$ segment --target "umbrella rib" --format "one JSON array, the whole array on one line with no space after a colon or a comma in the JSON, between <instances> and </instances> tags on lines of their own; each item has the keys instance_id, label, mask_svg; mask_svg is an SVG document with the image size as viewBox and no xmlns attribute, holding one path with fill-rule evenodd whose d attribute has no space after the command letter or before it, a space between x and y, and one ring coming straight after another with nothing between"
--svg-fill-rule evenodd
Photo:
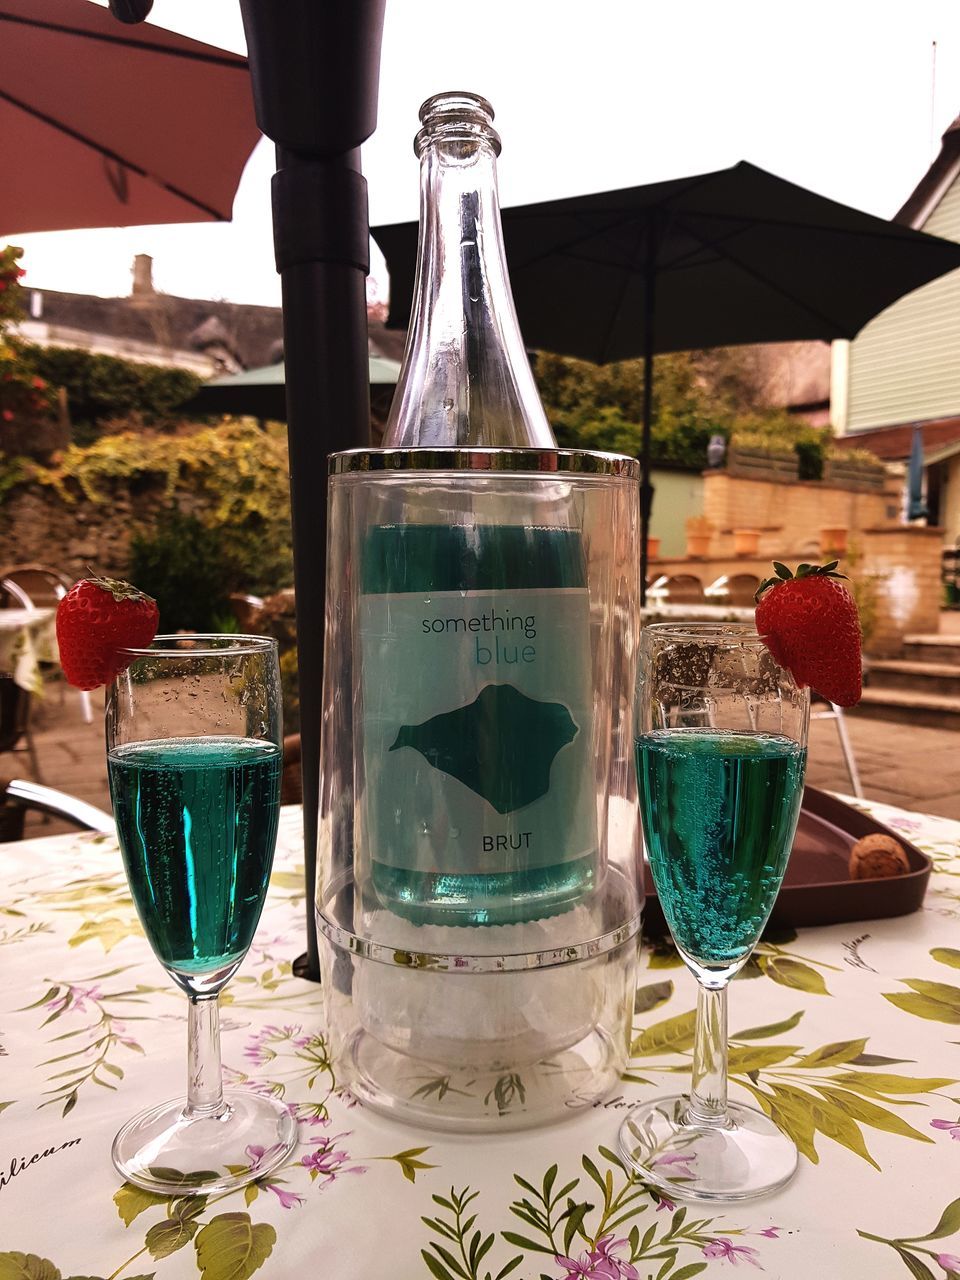
<instances>
[{"instance_id":1,"label":"umbrella rib","mask_svg":"<svg viewBox=\"0 0 960 1280\"><path fill-rule=\"evenodd\" d=\"M821 232L833 236L843 235L860 239L869 237L881 240L892 240L906 242L916 242L916 237L926 233L919 233L911 228L892 223L873 228L844 227L816 222L798 222L787 219L749 215L750 227L760 226L786 230L797 229L807 232ZM743 214L731 213L727 214L711 210L681 209L675 216L682 218L702 218L743 224L746 220ZM938 239L927 234L926 239ZM874 219L882 224L883 219ZM869 217L874 215L859 215Z\"/></svg>"},{"instance_id":2,"label":"umbrella rib","mask_svg":"<svg viewBox=\"0 0 960 1280\"><path fill-rule=\"evenodd\" d=\"M645 229L658 213L669 209L671 201L687 195L716 177L715 172L691 177L681 191L674 191L660 199L644 206L642 210L626 210L612 205L609 212L621 215L600 233L591 228L559 245L553 245L519 264L521 270L557 252L563 253L585 240L600 234L604 235L638 219L638 211L642 216ZM502 216L507 216L508 220L520 222L542 216L542 212L534 205L512 216L512 211L508 208L504 210ZM592 218L605 210L588 209L567 212L561 216ZM592 258L584 257L577 260L591 262Z\"/></svg>"},{"instance_id":3,"label":"umbrella rib","mask_svg":"<svg viewBox=\"0 0 960 1280\"><path fill-rule=\"evenodd\" d=\"M0 21L51 31L103 43L115 44L148 52L202 62L215 65L247 71L248 61L240 55L225 53L207 53L197 50L171 48L145 40L127 36L102 33L37 19L29 18L0 9ZM165 29L152 28L161 31Z\"/></svg>"},{"instance_id":4,"label":"umbrella rib","mask_svg":"<svg viewBox=\"0 0 960 1280\"><path fill-rule=\"evenodd\" d=\"M697 243L697 249L684 251L671 261L658 266L658 271L669 271L684 267L689 259L704 248L713 248L722 253L719 247L724 241L737 235L743 228L743 215L727 215L698 211L684 211L673 215ZM626 223L636 220L636 214L632 213L604 228L602 233L594 230L549 247L519 263L517 269L522 270L556 254L564 254L572 260L598 266L612 265L589 252L578 254L570 251L582 242L616 230ZM892 240L912 244L912 238L904 235L905 228L894 227L892 233L883 228L863 231L820 224L795 224L785 220L751 218L752 225L784 229L798 227L804 231L816 232L820 231L830 235L844 235L858 239L870 237L883 241ZM692 231L685 220L689 217L703 217L735 223L722 235L710 240ZM632 264L618 263L616 269L637 273ZM652 208L666 206L648 206Z\"/></svg>"},{"instance_id":5,"label":"umbrella rib","mask_svg":"<svg viewBox=\"0 0 960 1280\"><path fill-rule=\"evenodd\" d=\"M153 182L177 197L218 221L229 221L229 217L203 201L180 188L149 172L141 166L57 119L0 89L0 98L26 113L126 169Z\"/></svg>"},{"instance_id":6,"label":"umbrella rib","mask_svg":"<svg viewBox=\"0 0 960 1280\"><path fill-rule=\"evenodd\" d=\"M848 330L829 315L799 298L788 290L748 264L735 254L726 249L721 249L714 241L705 238L688 226L682 217L678 217L677 222L691 237L699 242L704 248L713 249L728 260L735 264L743 272L800 308L818 321L835 330L837 337L849 336Z\"/></svg>"},{"instance_id":7,"label":"umbrella rib","mask_svg":"<svg viewBox=\"0 0 960 1280\"><path fill-rule=\"evenodd\" d=\"M657 269L655 261L661 227L659 217L654 216L645 220L643 237L641 245L636 246L629 272L624 277L618 298L601 345L601 351L607 351L621 313L624 307L629 288L630 278L642 247L644 254L644 264L640 271L645 281L645 295L652 301L650 291L653 287ZM651 356L654 348L653 333L655 318L651 306L645 304L644 344ZM649 420L645 413L644 434L648 434ZM645 388L650 370L645 368ZM644 447L646 453L648 445L645 440ZM645 389L645 397L649 394Z\"/></svg>"},{"instance_id":8,"label":"umbrella rib","mask_svg":"<svg viewBox=\"0 0 960 1280\"><path fill-rule=\"evenodd\" d=\"M544 259L548 259L556 254L564 254L581 261L592 263L597 261L588 254L578 255L567 252L584 241L596 238L601 235L606 236L609 232L617 230L621 227L637 220L635 212L630 212L603 228L602 233L594 228L590 228L562 243L552 244L541 251L517 263L516 270L524 270ZM580 214L571 215L580 218Z\"/></svg>"},{"instance_id":9,"label":"umbrella rib","mask_svg":"<svg viewBox=\"0 0 960 1280\"><path fill-rule=\"evenodd\" d=\"M860 239L868 237L883 241L913 242L912 229L893 224L866 229L856 228L844 228L822 223L797 223L782 219L750 216L750 225L784 229L799 228L807 232L822 232L833 236L842 235ZM566 254L576 260L597 265L606 265L590 254L577 255L569 252L584 241L609 233L638 220L637 211L628 211L600 231L590 228L559 243L549 246L518 263L518 269L523 270L556 254ZM685 209L670 212L678 221L690 218L705 218L737 224L731 227L727 235L735 235L742 227L744 219L742 214L726 214L717 212ZM644 206L643 223L649 221L650 210L669 209L669 201L660 203ZM701 247L717 246L720 240L711 241L691 232ZM509 221L519 222L538 216L531 210L525 214L513 216ZM595 216L596 210L564 215L577 218ZM673 269L676 263L659 269ZM684 220L684 228L689 231L689 226ZM629 272L632 266L623 265Z\"/></svg>"},{"instance_id":10,"label":"umbrella rib","mask_svg":"<svg viewBox=\"0 0 960 1280\"><path fill-rule=\"evenodd\" d=\"M740 257L723 246L723 242L736 233L734 228L722 237L707 238L690 227L682 215L676 214L672 217L675 224L688 234L697 243L697 250L689 250L671 263L658 266L657 273L684 269L685 263L696 251L705 250L715 252L720 260L727 259L745 273L792 303L812 317L834 330L837 336L846 336L848 330L832 317L811 305L748 264ZM606 265L590 254L576 254L567 252L568 258L594 266ZM635 266L635 262L617 267L628 276L647 276L646 268ZM519 269L527 268L547 253L523 261ZM604 343L605 347L616 322L616 316L609 326ZM625 284L616 312L621 311L626 289ZM580 242L583 236L567 242L571 247ZM549 252L565 252L567 247L555 247ZM779 222L767 224L789 227L789 223Z\"/></svg>"}]
</instances>

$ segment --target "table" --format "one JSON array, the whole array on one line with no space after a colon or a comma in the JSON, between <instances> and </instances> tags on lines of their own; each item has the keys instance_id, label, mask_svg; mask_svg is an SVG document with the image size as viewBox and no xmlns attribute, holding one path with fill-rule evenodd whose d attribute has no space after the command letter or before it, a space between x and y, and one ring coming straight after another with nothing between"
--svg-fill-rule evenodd
<instances>
[{"instance_id":1,"label":"table","mask_svg":"<svg viewBox=\"0 0 960 1280\"><path fill-rule=\"evenodd\" d=\"M936 864L924 911L899 919L812 930L762 943L750 980L738 980L731 993L733 1094L777 1097L804 1154L796 1181L767 1201L683 1210L630 1181L613 1155L619 1118L632 1100L672 1086L689 1065L694 987L670 951L643 954L631 1079L593 1111L554 1127L478 1139L420 1132L381 1118L338 1092L326 1046L319 989L291 975L291 961L303 947L299 811L285 808L271 891L254 947L226 994L222 1055L229 1080L282 1097L301 1118L302 1145L287 1167L245 1191L175 1205L118 1183L108 1156L113 1133L137 1109L177 1093L185 1072L184 1006L140 937L115 844L108 836L77 835L0 846L0 951L4 962L0 1047L0 1280L98 1277L102 1280L241 1280L326 1275L354 1280L504 1276L524 1277L718 1278L762 1269L768 1276L943 1280L960 1266L960 929L960 824L869 804L871 811L930 853ZM557 1222L568 1197L583 1205L582 1230L565 1245ZM547 1198L553 1236L535 1223Z\"/></svg>"},{"instance_id":2,"label":"table","mask_svg":"<svg viewBox=\"0 0 960 1280\"><path fill-rule=\"evenodd\" d=\"M43 692L40 662L59 662L55 628L55 608L11 608L0 610L0 674L12 674L16 684L28 692L39 695Z\"/></svg>"}]
</instances>

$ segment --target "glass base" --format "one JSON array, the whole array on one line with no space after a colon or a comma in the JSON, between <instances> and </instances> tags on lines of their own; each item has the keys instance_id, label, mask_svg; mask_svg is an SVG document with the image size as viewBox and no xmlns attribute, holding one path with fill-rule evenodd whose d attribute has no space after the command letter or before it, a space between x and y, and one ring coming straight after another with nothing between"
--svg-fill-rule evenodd
<instances>
[{"instance_id":1,"label":"glass base","mask_svg":"<svg viewBox=\"0 0 960 1280\"><path fill-rule=\"evenodd\" d=\"M689 1098L685 1096L657 1097L630 1110L619 1132L619 1146L629 1165L648 1183L672 1199L697 1200L743 1200L762 1196L786 1184L797 1171L798 1157L796 1147L769 1118L756 1109L735 1103L728 1103L726 1124L700 1124L687 1118Z\"/></svg>"},{"instance_id":2,"label":"glass base","mask_svg":"<svg viewBox=\"0 0 960 1280\"><path fill-rule=\"evenodd\" d=\"M184 1099L173 1100L144 1111L126 1123L116 1135L111 1152L116 1170L128 1181L150 1192L183 1195L223 1192L241 1187L268 1173L288 1158L298 1143L298 1126L290 1111L273 1099L239 1091L226 1091L222 1108L214 1115L187 1117Z\"/></svg>"},{"instance_id":3,"label":"glass base","mask_svg":"<svg viewBox=\"0 0 960 1280\"><path fill-rule=\"evenodd\" d=\"M551 1123L600 1103L616 1084L625 1064L618 1043L598 1026L572 1046L514 1070L452 1069L447 1065L401 1055L361 1029L346 1047L344 1058L351 1092L369 1107L396 1120L441 1131L486 1133L505 1132Z\"/></svg>"}]
</instances>

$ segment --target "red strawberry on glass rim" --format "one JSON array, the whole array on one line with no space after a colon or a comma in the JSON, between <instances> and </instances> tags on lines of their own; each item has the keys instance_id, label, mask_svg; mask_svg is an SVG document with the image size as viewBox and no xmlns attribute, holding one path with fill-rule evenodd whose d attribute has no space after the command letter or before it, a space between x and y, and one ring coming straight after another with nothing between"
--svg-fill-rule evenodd
<instances>
[{"instance_id":1,"label":"red strawberry on glass rim","mask_svg":"<svg viewBox=\"0 0 960 1280\"><path fill-rule=\"evenodd\" d=\"M125 581L94 576L77 581L59 603L56 616L56 631L62 669L68 682L79 689L89 690L105 685L129 665L130 659L122 650L147 647L156 635L159 620L159 610L155 600Z\"/></svg>"},{"instance_id":2,"label":"red strawberry on glass rim","mask_svg":"<svg viewBox=\"0 0 960 1280\"><path fill-rule=\"evenodd\" d=\"M774 562L775 576L761 583L756 594L756 629L776 661L791 672L800 687L807 686L831 702L843 707L854 706L860 700L862 678L861 629L855 601L842 583L846 576L836 572L838 560L822 566L800 564L795 574L782 563Z\"/></svg>"}]
</instances>

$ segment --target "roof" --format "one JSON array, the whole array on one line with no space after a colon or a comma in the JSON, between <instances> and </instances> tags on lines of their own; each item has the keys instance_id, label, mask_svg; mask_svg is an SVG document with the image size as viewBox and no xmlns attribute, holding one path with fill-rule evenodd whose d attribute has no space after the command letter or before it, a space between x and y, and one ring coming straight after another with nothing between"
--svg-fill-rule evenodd
<instances>
[{"instance_id":1,"label":"roof","mask_svg":"<svg viewBox=\"0 0 960 1280\"><path fill-rule=\"evenodd\" d=\"M281 308L214 300L194 299L153 292L124 297L105 298L92 295L32 289L31 317L54 327L136 341L165 350L202 351L212 346L227 348L243 368L257 368L274 363L283 357L283 325ZM385 330L382 324L372 323L369 332L371 353L398 360L402 354L405 333ZM35 315L33 298L39 295L40 316Z\"/></svg>"},{"instance_id":2,"label":"roof","mask_svg":"<svg viewBox=\"0 0 960 1280\"><path fill-rule=\"evenodd\" d=\"M915 426L922 426L924 451L928 458L930 454L941 451L960 440L960 416L861 431L835 439L834 444L841 449L864 448L886 461L900 461L909 459Z\"/></svg>"},{"instance_id":3,"label":"roof","mask_svg":"<svg viewBox=\"0 0 960 1280\"><path fill-rule=\"evenodd\" d=\"M940 151L925 174L907 200L892 220L920 230L960 172L960 116L958 116L943 134Z\"/></svg>"},{"instance_id":4,"label":"roof","mask_svg":"<svg viewBox=\"0 0 960 1280\"><path fill-rule=\"evenodd\" d=\"M960 453L960 438L952 442L933 450L924 450L924 464L929 465L946 461Z\"/></svg>"},{"instance_id":5,"label":"roof","mask_svg":"<svg viewBox=\"0 0 960 1280\"><path fill-rule=\"evenodd\" d=\"M213 344L226 346L243 366L268 364L282 353L282 314L280 308L178 297L162 293L110 298L48 290L31 290L31 317L53 326L154 345L163 350L202 350ZM40 316L34 299L39 294Z\"/></svg>"}]
</instances>

